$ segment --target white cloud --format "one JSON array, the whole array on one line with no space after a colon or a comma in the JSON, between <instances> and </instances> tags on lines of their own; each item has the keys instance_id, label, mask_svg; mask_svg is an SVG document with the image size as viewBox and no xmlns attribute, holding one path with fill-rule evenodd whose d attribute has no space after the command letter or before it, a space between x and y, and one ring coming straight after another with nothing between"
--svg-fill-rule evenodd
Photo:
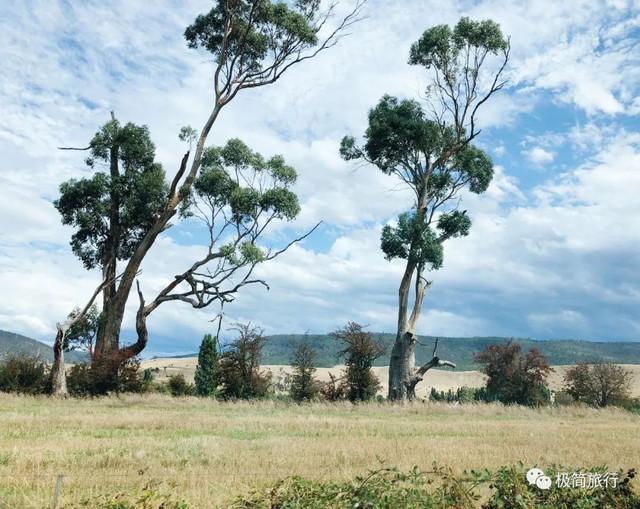
<instances>
[{"instance_id":1,"label":"white cloud","mask_svg":"<svg viewBox=\"0 0 640 509\"><path fill-rule=\"evenodd\" d=\"M541 147L533 147L533 148L523 151L523 154L532 162L538 165L542 165L547 164L553 162L555 155L554 153L545 149Z\"/></svg>"},{"instance_id":2,"label":"white cloud","mask_svg":"<svg viewBox=\"0 0 640 509\"><path fill-rule=\"evenodd\" d=\"M369 2L367 17L340 45L308 64L299 66L274 86L242 95L223 113L210 138L217 144L237 135L265 154L282 153L300 172L297 188L304 209L294 228L301 231L323 218L332 232L327 249L312 248L313 243L295 247L259 273L270 281L272 290L250 289L226 310L230 319L254 320L273 332L327 331L352 318L370 324L371 329L392 330L401 264L385 262L379 249L379 226L409 207L410 197L393 179L370 167L354 167L340 160L337 149L342 135L363 133L368 109L385 93L416 97L423 93L428 78L424 70L405 65L409 46L428 25L454 22L462 15L496 19L512 37L511 87L481 111L481 143L499 158L520 148L503 134L518 132L524 113L537 118L542 100L598 117L636 111L638 101L637 17L628 15L629 3L531 1L507 4L497 0L476 3L414 0L410 2ZM186 49L181 33L195 15L210 8L208 0L193 0L182 4L119 2L102 5L43 1L0 6L0 53L5 71L0 87L0 135L0 285L12 291L0 293L0 327L42 337L52 334L55 322L91 293L98 276L84 271L68 250L69 229L61 226L52 203L61 180L86 175L81 153L55 150L60 145L84 145L113 108L120 119L149 124L159 158L171 174L185 149L176 138L181 125L201 126L211 100L209 60ZM509 166L498 166L492 186L484 196L463 198L474 221L471 236L448 243L444 269L434 276L420 331L437 334L547 334L554 323L569 335L573 329L560 310L545 308L548 299L558 308L591 316L568 301L576 298L588 309L603 308L602 319L591 321L594 336L604 334L614 318L623 325L609 328L629 337L640 329L623 316L630 303L637 306L640 286L627 253L638 245L640 233L631 218L638 217L638 139L599 117L573 126L569 132L533 132L522 149L532 162L541 165L552 163L568 140L584 158L575 167L538 185L532 193ZM163 237L143 267L143 289L150 294L201 251L194 238L183 234L179 243ZM208 328L213 311L199 312L166 304L149 320L152 333L175 337L175 349ZM497 127L505 128L498 143L491 136ZM626 270L609 277L599 277L599 271ZM616 267L607 269L606 260L616 258Z\"/></svg>"}]
</instances>

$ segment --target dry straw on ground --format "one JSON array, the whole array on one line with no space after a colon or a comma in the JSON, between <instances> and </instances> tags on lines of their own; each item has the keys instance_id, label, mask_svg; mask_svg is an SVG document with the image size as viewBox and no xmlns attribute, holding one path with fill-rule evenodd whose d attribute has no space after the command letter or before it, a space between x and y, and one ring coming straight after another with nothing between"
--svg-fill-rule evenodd
<instances>
[{"instance_id":1,"label":"dry straw on ground","mask_svg":"<svg viewBox=\"0 0 640 509\"><path fill-rule=\"evenodd\" d=\"M348 478L379 465L379 459L405 469L415 465L428 469L434 461L458 470L497 466L522 461L526 465L559 463L572 466L607 465L612 468L640 467L640 417L623 411L564 408L532 409L481 404L453 406L442 404L384 405L317 404L300 406L273 402L222 403L194 398L178 399L160 395L113 397L94 400L63 400L0 395L0 507L48 507L52 499L57 474L64 474L61 501L66 508L91 495L138 488L150 480L175 480L177 492L193 507L213 507L251 486L292 474L316 478Z\"/></svg>"}]
</instances>

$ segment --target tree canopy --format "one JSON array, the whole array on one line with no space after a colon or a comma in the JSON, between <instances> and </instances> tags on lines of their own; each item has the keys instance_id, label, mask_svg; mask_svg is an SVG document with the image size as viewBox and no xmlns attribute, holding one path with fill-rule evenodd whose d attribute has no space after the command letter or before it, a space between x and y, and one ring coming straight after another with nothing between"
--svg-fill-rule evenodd
<instances>
[{"instance_id":1,"label":"tree canopy","mask_svg":"<svg viewBox=\"0 0 640 509\"><path fill-rule=\"evenodd\" d=\"M111 248L118 260L128 259L155 220L167 197L168 188L165 182L165 174L161 165L155 161L155 146L151 140L148 127L127 123L123 127L117 119L112 119L101 127L89 144L90 156L86 160L87 166L97 171L90 177L68 180L60 185L60 197L53 203L62 217L62 223L76 228L70 243L74 254L80 258L87 269L104 266L109 257Z\"/></svg>"},{"instance_id":2,"label":"tree canopy","mask_svg":"<svg viewBox=\"0 0 640 509\"><path fill-rule=\"evenodd\" d=\"M465 211L456 210L458 196L464 188L477 195L486 191L493 177L493 165L489 156L480 149L471 144L465 144L447 157L443 157L456 140L454 128L441 125L428 117L419 103L413 100L402 100L386 95L369 113L369 125L364 135L364 145L358 148L354 137L345 137L341 142L340 153L345 160L363 159L387 174L399 177L414 193L416 200L413 209L400 215L396 225L387 225L382 229L381 248L388 260L396 258L406 259L430 269L439 269L443 262L443 242L450 238L468 235L471 225L471 220Z\"/></svg>"}]
</instances>

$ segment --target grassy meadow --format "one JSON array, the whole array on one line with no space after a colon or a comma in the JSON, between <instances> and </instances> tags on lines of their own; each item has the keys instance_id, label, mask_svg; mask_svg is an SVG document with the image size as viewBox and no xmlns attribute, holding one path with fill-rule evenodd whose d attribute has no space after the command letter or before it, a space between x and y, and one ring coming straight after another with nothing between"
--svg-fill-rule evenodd
<instances>
[{"instance_id":1,"label":"grassy meadow","mask_svg":"<svg viewBox=\"0 0 640 509\"><path fill-rule=\"evenodd\" d=\"M483 404L454 406L443 404L419 403L401 406L334 404L295 405L270 401L227 403L191 398L178 399L160 395L132 395L89 400L24 397L0 394L0 508L51 508L57 474L64 474L59 507L77 507L82 501L96 494L135 490L152 481L175 482L174 491L193 508L222 506L236 494L291 474L320 479L347 479L376 467L380 461L406 469L415 465L427 469L434 462L459 470L514 464L584 466L607 465L610 469L640 467L640 416L615 409L600 410L570 407L534 409Z\"/></svg>"}]
</instances>

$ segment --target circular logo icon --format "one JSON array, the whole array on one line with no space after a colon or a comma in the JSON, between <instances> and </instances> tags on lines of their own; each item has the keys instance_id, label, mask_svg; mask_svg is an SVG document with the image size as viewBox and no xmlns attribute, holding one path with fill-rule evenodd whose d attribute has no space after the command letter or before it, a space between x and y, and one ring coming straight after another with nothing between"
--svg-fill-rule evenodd
<instances>
[{"instance_id":1,"label":"circular logo icon","mask_svg":"<svg viewBox=\"0 0 640 509\"><path fill-rule=\"evenodd\" d=\"M544 472L541 469L533 467L526 474L526 478L530 485L532 485L536 484L536 481L539 477L544 476Z\"/></svg>"},{"instance_id":2,"label":"circular logo icon","mask_svg":"<svg viewBox=\"0 0 640 509\"><path fill-rule=\"evenodd\" d=\"M540 475L542 476L537 477L535 483L538 488L543 490L547 490L551 488L552 481L551 481L550 477L549 477L545 475Z\"/></svg>"}]
</instances>

